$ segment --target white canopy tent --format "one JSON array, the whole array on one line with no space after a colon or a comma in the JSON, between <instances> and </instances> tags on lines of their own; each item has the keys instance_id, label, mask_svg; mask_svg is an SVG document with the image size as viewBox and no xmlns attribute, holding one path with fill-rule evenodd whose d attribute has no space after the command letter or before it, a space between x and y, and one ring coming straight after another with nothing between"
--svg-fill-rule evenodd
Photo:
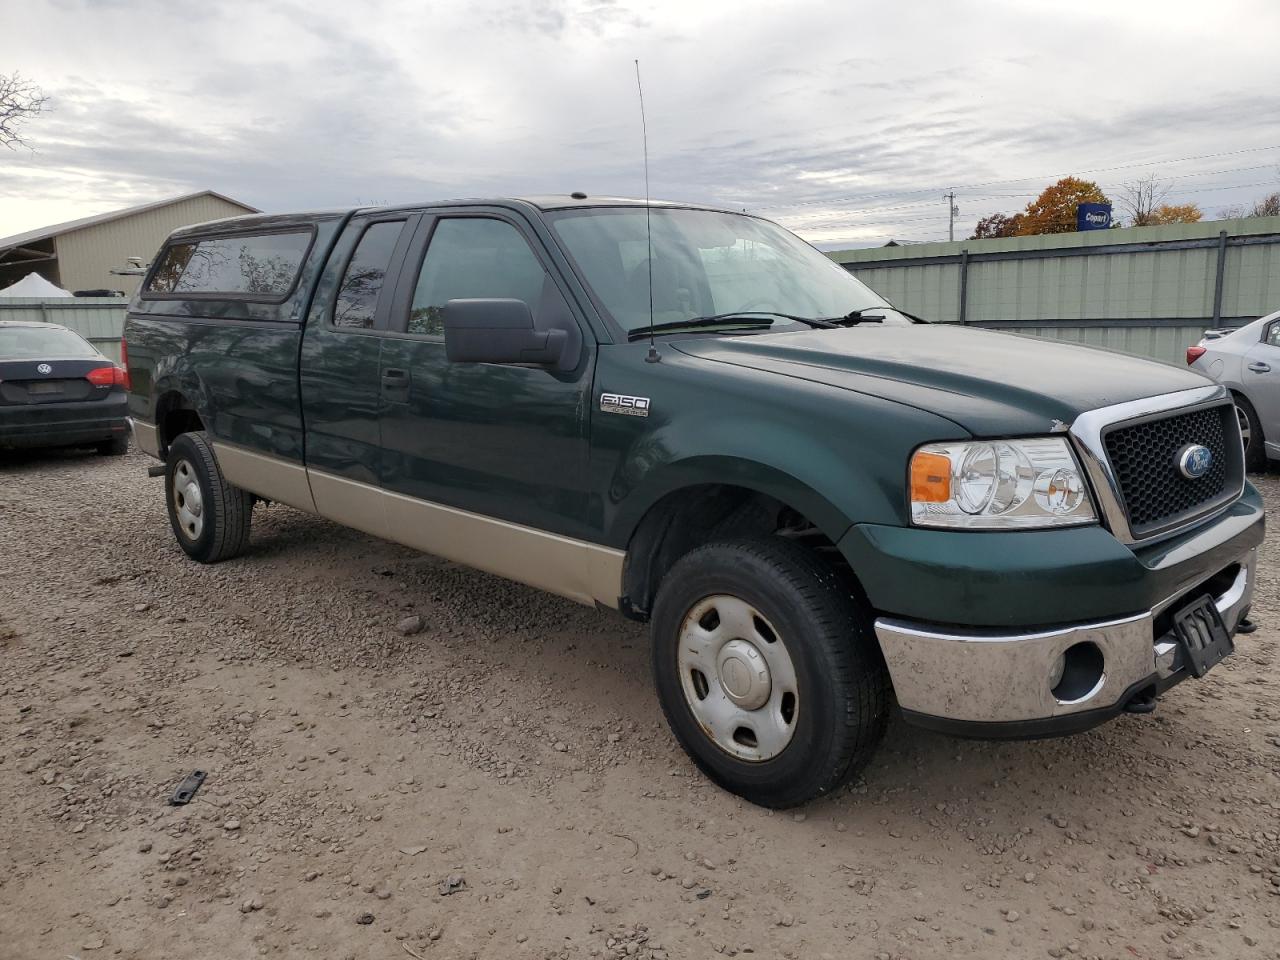
<instances>
[{"instance_id":1,"label":"white canopy tent","mask_svg":"<svg viewBox=\"0 0 1280 960\"><path fill-rule=\"evenodd\" d=\"M74 297L72 293L57 286L33 271L14 284L0 290L0 298L49 298L62 297L67 298Z\"/></svg>"}]
</instances>

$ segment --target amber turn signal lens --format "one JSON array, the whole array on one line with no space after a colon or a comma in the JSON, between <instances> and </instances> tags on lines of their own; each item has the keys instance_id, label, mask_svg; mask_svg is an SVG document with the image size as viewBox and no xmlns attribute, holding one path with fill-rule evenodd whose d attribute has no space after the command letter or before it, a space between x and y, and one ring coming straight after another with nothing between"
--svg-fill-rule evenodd
<instances>
[{"instance_id":1,"label":"amber turn signal lens","mask_svg":"<svg viewBox=\"0 0 1280 960\"><path fill-rule=\"evenodd\" d=\"M951 499L950 481L951 463L949 458L939 454L921 451L912 457L910 472L911 500L918 503L945 503Z\"/></svg>"}]
</instances>

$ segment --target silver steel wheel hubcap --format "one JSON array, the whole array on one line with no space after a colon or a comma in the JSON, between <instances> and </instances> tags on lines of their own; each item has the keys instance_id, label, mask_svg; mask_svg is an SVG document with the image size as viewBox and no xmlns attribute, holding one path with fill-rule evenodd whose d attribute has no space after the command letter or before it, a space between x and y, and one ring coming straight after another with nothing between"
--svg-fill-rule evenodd
<instances>
[{"instance_id":1,"label":"silver steel wheel hubcap","mask_svg":"<svg viewBox=\"0 0 1280 960\"><path fill-rule=\"evenodd\" d=\"M1249 446L1251 435L1251 430L1248 416L1242 408L1237 405L1236 412L1242 439L1243 447L1247 450Z\"/></svg>"},{"instance_id":2,"label":"silver steel wheel hubcap","mask_svg":"<svg viewBox=\"0 0 1280 960\"><path fill-rule=\"evenodd\" d=\"M677 656L682 688L688 707L706 735L723 751L742 760L761 762L777 756L789 745L795 731L799 705L795 668L783 639L762 614L742 599L727 595L715 595L701 600L688 612L681 626Z\"/></svg>"},{"instance_id":3,"label":"silver steel wheel hubcap","mask_svg":"<svg viewBox=\"0 0 1280 960\"><path fill-rule=\"evenodd\" d=\"M194 469L188 461L180 460L175 466L173 476L173 495L175 510L181 532L191 540L198 539L203 529L203 506L200 488Z\"/></svg>"}]
</instances>

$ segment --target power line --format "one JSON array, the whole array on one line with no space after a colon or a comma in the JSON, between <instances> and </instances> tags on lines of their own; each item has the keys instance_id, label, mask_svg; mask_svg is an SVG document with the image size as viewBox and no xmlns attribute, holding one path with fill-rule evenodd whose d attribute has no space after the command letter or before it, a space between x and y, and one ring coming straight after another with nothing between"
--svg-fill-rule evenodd
<instances>
[{"instance_id":1,"label":"power line","mask_svg":"<svg viewBox=\"0 0 1280 960\"><path fill-rule=\"evenodd\" d=\"M1203 171L1173 175L1167 179L1171 182L1192 178L1263 169L1280 169L1280 165L1270 163L1252 166ZM932 206L936 201L930 200L922 200L906 203L867 207L844 212L848 216L861 215L865 213L909 209ZM1038 196L1033 192L1026 193L999 193L973 197L959 197L967 202L974 203L997 199L1020 199ZM832 215L831 210L812 213L781 215L791 221ZM1259 184L1230 184L1221 188L1245 188ZM1103 185L1105 189L1115 190L1123 188L1123 184Z\"/></svg>"},{"instance_id":2,"label":"power line","mask_svg":"<svg viewBox=\"0 0 1280 960\"><path fill-rule=\"evenodd\" d=\"M789 222L834 216L853 217L871 213L918 209L924 207L933 207L937 201L929 200L897 205L870 207L846 211L821 211L800 214L780 215L778 219L785 219ZM1038 196L1036 193L1023 193L1019 194L998 194L975 197L958 198L971 202L978 202L995 199L1020 199Z\"/></svg>"},{"instance_id":3,"label":"power line","mask_svg":"<svg viewBox=\"0 0 1280 960\"><path fill-rule=\"evenodd\" d=\"M951 220L951 214L934 216L861 219L862 214L932 206L936 201L924 201L896 207L870 208L860 211L832 211L779 219L786 219L792 222L797 229L808 231L844 227L855 229L864 227ZM1164 202L1175 201L1187 194L1270 186L1280 183L1280 179L1191 188L1173 191ZM1033 194L1012 194L991 197L965 198L975 202L989 198L1036 196ZM954 235L949 223L949 234ZM795 223L796 219L808 222Z\"/></svg>"},{"instance_id":4,"label":"power line","mask_svg":"<svg viewBox=\"0 0 1280 960\"><path fill-rule=\"evenodd\" d=\"M1240 184L1232 184L1186 189L1177 191L1172 194L1176 197L1185 194L1192 193L1209 192L1233 189L1243 189L1262 186L1268 186L1273 185L1280 181L1276 179Z\"/></svg>"},{"instance_id":5,"label":"power line","mask_svg":"<svg viewBox=\"0 0 1280 960\"><path fill-rule=\"evenodd\" d=\"M759 210L788 208L798 206L811 206L826 203L860 202L860 200L910 196L933 192L930 188L913 190L895 191L881 194L871 194L858 197L842 197L817 199L786 204L749 208ZM1145 163L1126 164L1103 168L1087 168L1077 173L1092 173L1157 165L1164 163L1170 164L1246 152L1280 149L1278 145L1269 147L1252 148L1220 154L1214 154ZM972 189L984 186L1018 183L1028 180L1048 180L1071 175L1067 174L1048 174L1040 176L991 181L966 185L955 189ZM1213 175L1241 170L1270 168L1275 164L1265 164L1251 167L1204 171L1175 175L1171 178Z\"/></svg>"},{"instance_id":6,"label":"power line","mask_svg":"<svg viewBox=\"0 0 1280 960\"><path fill-rule=\"evenodd\" d=\"M1173 180L1229 173L1242 172L1263 169L1273 169L1280 170L1280 164L1274 163L1268 163L1266 164L1217 170L1211 171L1202 171L1171 175L1168 179Z\"/></svg>"},{"instance_id":7,"label":"power line","mask_svg":"<svg viewBox=\"0 0 1280 960\"><path fill-rule=\"evenodd\" d=\"M812 230L845 225L855 228L874 226L893 225L903 223L934 222L942 222L950 219L947 214L891 219L884 219L865 221L853 221L835 220L828 223L818 223L806 225L803 229Z\"/></svg>"},{"instance_id":8,"label":"power line","mask_svg":"<svg viewBox=\"0 0 1280 960\"><path fill-rule=\"evenodd\" d=\"M1280 150L1280 145L1258 147L1178 158L1128 163L1110 166L1078 169L1074 173L1099 173L1125 169L1172 164L1273 150ZM859 202L869 199L879 199L922 194L935 192L938 188L921 188L923 189L856 196L818 198L782 204L761 205L747 208L754 210L781 209L829 203ZM986 181L962 185L956 188L961 190L1006 184L1014 184L1029 180L1056 180L1073 173L1058 173Z\"/></svg>"}]
</instances>

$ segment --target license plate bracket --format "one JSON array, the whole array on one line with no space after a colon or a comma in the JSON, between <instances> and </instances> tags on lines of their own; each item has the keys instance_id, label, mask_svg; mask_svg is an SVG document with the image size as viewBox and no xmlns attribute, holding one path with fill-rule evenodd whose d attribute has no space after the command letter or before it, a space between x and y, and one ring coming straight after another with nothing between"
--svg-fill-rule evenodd
<instances>
[{"instance_id":1,"label":"license plate bracket","mask_svg":"<svg viewBox=\"0 0 1280 960\"><path fill-rule=\"evenodd\" d=\"M1211 596L1207 594L1180 609L1174 616L1172 630L1183 652L1188 669L1197 678L1201 678L1219 662L1234 651L1234 643Z\"/></svg>"}]
</instances>

